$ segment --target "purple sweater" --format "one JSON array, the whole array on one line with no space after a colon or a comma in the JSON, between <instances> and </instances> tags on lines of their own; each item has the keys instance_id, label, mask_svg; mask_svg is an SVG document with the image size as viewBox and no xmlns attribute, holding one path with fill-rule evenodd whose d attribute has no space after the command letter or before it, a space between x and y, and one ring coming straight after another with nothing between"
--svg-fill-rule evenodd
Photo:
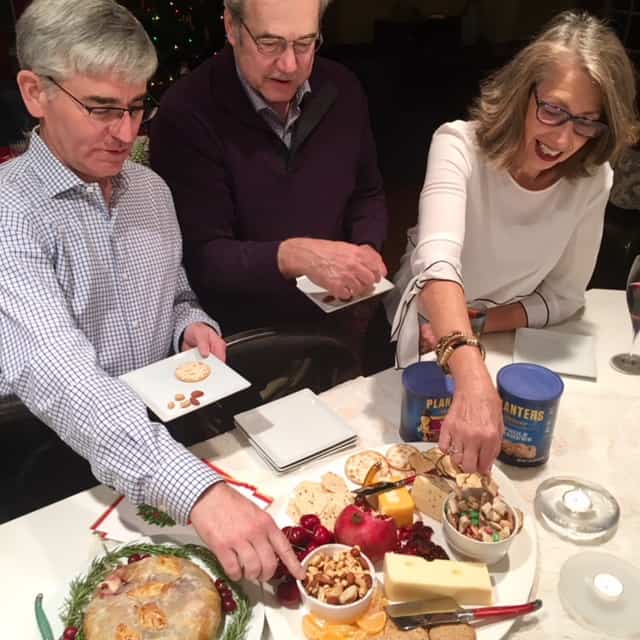
<instances>
[{"instance_id":1,"label":"purple sweater","mask_svg":"<svg viewBox=\"0 0 640 640\"><path fill-rule=\"evenodd\" d=\"M318 319L324 314L295 287L295 280L286 280L277 269L277 250L282 239L301 236L370 244L380 250L386 234L387 214L365 96L356 78L339 64L317 57L309 82L312 90L302 103L302 114L295 126L291 148L287 148L253 107L236 73L232 49L227 47L166 91L152 128L151 160L153 168L166 180L172 190L183 235L185 268L204 309L219 321L225 334L265 325Z\"/></svg>"}]
</instances>

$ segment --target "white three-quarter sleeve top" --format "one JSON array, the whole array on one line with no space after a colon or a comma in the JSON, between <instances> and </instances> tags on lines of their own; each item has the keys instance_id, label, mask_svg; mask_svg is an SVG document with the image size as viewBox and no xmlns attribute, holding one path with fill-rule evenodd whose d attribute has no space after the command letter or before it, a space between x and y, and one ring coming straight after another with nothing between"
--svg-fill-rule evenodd
<instances>
[{"instance_id":1,"label":"white three-quarter sleeve top","mask_svg":"<svg viewBox=\"0 0 640 640\"><path fill-rule=\"evenodd\" d=\"M405 366L418 358L418 321L415 297L426 281L435 279L455 281L463 286L466 300L483 300L490 307L519 301L525 308L529 327L542 327L562 321L583 306L585 289L593 271L602 235L604 213L614 173L608 163L598 167L591 176L571 180L562 178L546 189L532 192L520 186L507 170L496 168L477 146L474 122L456 121L441 126L434 134L428 158L426 177L419 204L419 225L409 231L409 248L396 278L396 296L387 299L387 311L394 316L392 339L398 339L398 365Z\"/></svg>"}]
</instances>

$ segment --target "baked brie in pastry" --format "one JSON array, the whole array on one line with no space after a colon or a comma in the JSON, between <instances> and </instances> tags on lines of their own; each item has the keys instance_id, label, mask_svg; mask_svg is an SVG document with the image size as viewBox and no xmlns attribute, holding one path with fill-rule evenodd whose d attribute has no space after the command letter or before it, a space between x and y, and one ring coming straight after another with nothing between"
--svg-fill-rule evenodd
<instances>
[{"instance_id":1,"label":"baked brie in pastry","mask_svg":"<svg viewBox=\"0 0 640 640\"><path fill-rule=\"evenodd\" d=\"M84 633L87 640L212 640L215 636L222 619L220 597L210 576L191 561L171 556L157 555L118 568L102 583L86 610L84 620Z\"/></svg>"}]
</instances>

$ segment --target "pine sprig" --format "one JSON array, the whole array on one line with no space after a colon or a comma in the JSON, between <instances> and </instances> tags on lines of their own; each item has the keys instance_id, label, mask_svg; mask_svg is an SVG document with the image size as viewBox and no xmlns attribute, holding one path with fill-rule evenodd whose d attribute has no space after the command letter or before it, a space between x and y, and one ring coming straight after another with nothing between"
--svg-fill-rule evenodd
<instances>
[{"instance_id":1,"label":"pine sprig","mask_svg":"<svg viewBox=\"0 0 640 640\"><path fill-rule=\"evenodd\" d=\"M163 511L147 504L140 504L137 508L137 515L146 522L160 527L175 526L176 524L175 520L170 515Z\"/></svg>"},{"instance_id":2,"label":"pine sprig","mask_svg":"<svg viewBox=\"0 0 640 640\"><path fill-rule=\"evenodd\" d=\"M227 582L234 595L237 605L236 611L232 615L226 614L227 622L221 640L241 640L245 637L251 614L251 608L247 597L238 584L229 580L214 554L204 547L193 544L178 546L169 546L140 543L127 545L110 551L106 551L103 557L94 559L86 576L77 578L72 581L69 595L62 608L61 619L65 628L72 626L79 630L75 640L84 640L83 623L84 613L100 584L114 571L124 563L120 562L135 554L164 555L173 556L185 559L197 558L208 568L211 574Z\"/></svg>"}]
</instances>

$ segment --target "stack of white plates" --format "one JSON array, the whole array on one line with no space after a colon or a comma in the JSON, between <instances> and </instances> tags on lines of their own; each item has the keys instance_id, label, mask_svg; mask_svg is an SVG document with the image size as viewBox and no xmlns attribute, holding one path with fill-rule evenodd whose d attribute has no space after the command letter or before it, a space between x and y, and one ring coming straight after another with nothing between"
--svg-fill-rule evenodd
<instances>
[{"instance_id":1,"label":"stack of white plates","mask_svg":"<svg viewBox=\"0 0 640 640\"><path fill-rule=\"evenodd\" d=\"M309 389L304 389L288 396L234 416L235 424L247 437L250 443L263 460L278 473L285 473L311 461L356 445L357 435L345 421L333 412Z\"/></svg>"}]
</instances>

